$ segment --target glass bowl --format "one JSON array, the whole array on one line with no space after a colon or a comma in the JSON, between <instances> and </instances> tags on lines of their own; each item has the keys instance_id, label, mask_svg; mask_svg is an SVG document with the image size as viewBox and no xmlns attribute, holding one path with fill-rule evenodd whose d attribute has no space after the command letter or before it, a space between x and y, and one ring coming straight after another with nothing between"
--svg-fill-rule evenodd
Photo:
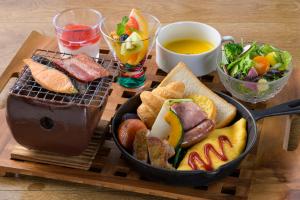
<instances>
[{"instance_id":1,"label":"glass bowl","mask_svg":"<svg viewBox=\"0 0 300 200\"><path fill-rule=\"evenodd\" d=\"M219 76L222 83L226 89L228 91L235 97L240 100L247 102L254 103L265 101L273 97L280 92L287 82L291 74L292 70L292 63L288 67L288 72L286 72L284 76L279 79L273 81L259 82L253 82L240 80L233 77L224 72L222 67L222 63L225 63L226 59L223 50L219 57L217 65L217 71Z\"/></svg>"}]
</instances>

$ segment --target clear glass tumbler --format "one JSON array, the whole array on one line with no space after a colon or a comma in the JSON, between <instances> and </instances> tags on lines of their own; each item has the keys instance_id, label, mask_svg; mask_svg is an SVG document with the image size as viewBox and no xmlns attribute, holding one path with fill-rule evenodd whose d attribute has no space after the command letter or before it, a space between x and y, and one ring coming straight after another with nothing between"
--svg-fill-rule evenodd
<instances>
[{"instance_id":1,"label":"clear glass tumbler","mask_svg":"<svg viewBox=\"0 0 300 200\"><path fill-rule=\"evenodd\" d=\"M80 53L84 53L92 57L98 57L99 53L99 45L101 36L99 28L102 17L101 13L96 10L92 9L82 8L71 9L65 10L57 14L53 19L53 23L55 27L60 52L67 53L75 55Z\"/></svg>"}]
</instances>

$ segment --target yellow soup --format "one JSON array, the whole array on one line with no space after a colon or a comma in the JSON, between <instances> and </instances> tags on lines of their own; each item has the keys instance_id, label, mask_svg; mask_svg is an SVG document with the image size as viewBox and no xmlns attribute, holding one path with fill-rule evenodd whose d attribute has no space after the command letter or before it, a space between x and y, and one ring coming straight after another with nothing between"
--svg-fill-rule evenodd
<instances>
[{"instance_id":1,"label":"yellow soup","mask_svg":"<svg viewBox=\"0 0 300 200\"><path fill-rule=\"evenodd\" d=\"M171 51L182 54L197 54L209 51L210 50L214 47L210 42L204 40L190 39L179 39L181 40L177 40L169 42L164 45L165 48Z\"/></svg>"}]
</instances>

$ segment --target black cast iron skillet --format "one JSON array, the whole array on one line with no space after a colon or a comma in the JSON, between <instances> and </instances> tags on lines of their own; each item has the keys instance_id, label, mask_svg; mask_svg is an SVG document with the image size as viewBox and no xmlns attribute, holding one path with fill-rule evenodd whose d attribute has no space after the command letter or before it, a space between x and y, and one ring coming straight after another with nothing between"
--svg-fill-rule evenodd
<instances>
[{"instance_id":1,"label":"black cast iron skillet","mask_svg":"<svg viewBox=\"0 0 300 200\"><path fill-rule=\"evenodd\" d=\"M141 175L147 179L162 182L169 184L192 186L197 186L206 185L209 183L231 174L250 151L256 142L257 136L256 120L266 117L271 116L293 114L300 113L300 99L289 102L263 110L256 110L250 111L239 102L227 95L217 92L217 94L232 104L237 108L237 115L232 123L233 123L242 117L247 120L247 143L244 152L232 161L218 168L217 170L210 172L200 170L190 171L169 170L160 168L154 167L147 163L142 162L138 160L132 155L119 143L117 130L121 122L122 116L126 113L136 113L137 107L142 103L138 94L130 99L117 110L112 122L112 128L113 138L117 146L124 156Z\"/></svg>"}]
</instances>

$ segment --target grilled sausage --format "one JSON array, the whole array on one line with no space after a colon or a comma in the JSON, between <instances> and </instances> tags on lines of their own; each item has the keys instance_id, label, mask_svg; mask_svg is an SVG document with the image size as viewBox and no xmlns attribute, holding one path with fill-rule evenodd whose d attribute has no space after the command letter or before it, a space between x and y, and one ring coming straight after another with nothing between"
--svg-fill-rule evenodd
<instances>
[{"instance_id":1,"label":"grilled sausage","mask_svg":"<svg viewBox=\"0 0 300 200\"><path fill-rule=\"evenodd\" d=\"M208 135L214 128L215 124L212 120L208 119L206 119L203 121L198 125L192 129L188 131L184 134L183 143L182 141L181 147L186 148L191 146L199 142L208 136Z\"/></svg>"}]
</instances>

